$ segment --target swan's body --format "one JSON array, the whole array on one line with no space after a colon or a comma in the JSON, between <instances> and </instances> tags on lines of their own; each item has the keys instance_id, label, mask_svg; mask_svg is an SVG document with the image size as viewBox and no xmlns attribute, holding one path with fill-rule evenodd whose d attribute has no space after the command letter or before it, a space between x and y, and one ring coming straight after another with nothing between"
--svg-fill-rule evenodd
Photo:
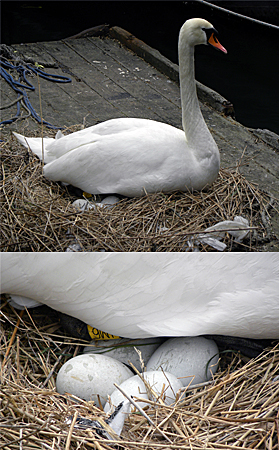
<instances>
[{"instance_id":1,"label":"swan's body","mask_svg":"<svg viewBox=\"0 0 279 450\"><path fill-rule=\"evenodd\" d=\"M27 297L48 305L57 310L78 318L90 325L110 334L131 338L145 338L155 336L195 336L205 334L217 334L253 338L279 339L279 255L266 253L206 254L163 253L159 254L133 253L40 253L2 253L2 279L1 292Z\"/></svg>"},{"instance_id":2,"label":"swan's body","mask_svg":"<svg viewBox=\"0 0 279 450\"><path fill-rule=\"evenodd\" d=\"M194 75L194 46L208 43L226 52L217 40L213 40L214 28L210 23L202 19L189 19L181 29L179 39L179 65L182 108L182 119L183 131L167 124L146 119L130 118L113 119L66 136L58 132L57 139L44 138L44 150L42 155L42 138L26 138L14 132L18 140L24 145L29 148L45 162L44 173L46 177L54 181L61 181L69 183L89 193L96 194L114 193L130 196L140 196L147 192L151 193L160 191L169 192L175 190L199 190L213 183L219 173L220 158L217 146L209 131L201 113L197 97ZM211 36L208 40L208 32Z\"/></svg>"}]
</instances>

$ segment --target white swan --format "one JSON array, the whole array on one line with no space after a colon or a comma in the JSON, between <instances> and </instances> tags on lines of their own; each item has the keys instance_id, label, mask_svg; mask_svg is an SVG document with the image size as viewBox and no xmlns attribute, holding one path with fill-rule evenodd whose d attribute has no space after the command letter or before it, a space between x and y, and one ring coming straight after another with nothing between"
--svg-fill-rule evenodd
<instances>
[{"instance_id":1,"label":"white swan","mask_svg":"<svg viewBox=\"0 0 279 450\"><path fill-rule=\"evenodd\" d=\"M219 173L220 158L217 146L208 129L202 116L197 97L194 75L194 45L209 44L225 52L215 35L216 31L210 23L202 19L190 19L182 26L179 37L179 66L181 90L183 131L167 124L151 120L135 118L122 118L110 120L66 136L59 132L56 139L44 139L44 151L42 156L42 138L30 138L14 133L17 138L24 146L29 148L45 162L44 175L51 180L69 183L89 193L96 194L116 193L131 197L144 195L145 191L150 193L162 191L167 192L175 190L199 190L213 183Z\"/></svg>"},{"instance_id":2,"label":"white swan","mask_svg":"<svg viewBox=\"0 0 279 450\"><path fill-rule=\"evenodd\" d=\"M57 310L78 318L90 325L113 335L131 338L145 338L155 336L195 336L203 334L218 334L252 338L279 339L279 254L273 253L197 254L173 253L47 253L1 253L1 292L26 297L48 305Z\"/></svg>"}]
</instances>

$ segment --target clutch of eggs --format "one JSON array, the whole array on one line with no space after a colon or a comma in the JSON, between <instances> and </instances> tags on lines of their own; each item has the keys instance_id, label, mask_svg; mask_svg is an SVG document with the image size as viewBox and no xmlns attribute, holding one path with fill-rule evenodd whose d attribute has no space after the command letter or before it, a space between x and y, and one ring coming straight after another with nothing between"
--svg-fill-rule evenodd
<instances>
[{"instance_id":1,"label":"clutch of eggs","mask_svg":"<svg viewBox=\"0 0 279 450\"><path fill-rule=\"evenodd\" d=\"M68 360L61 368L58 373L56 383L57 391L62 394L69 393L88 401L93 401L98 405L100 400L103 407L111 395L111 403L114 407L123 400L122 394L115 388L114 383L122 387L125 393L138 397L154 399L146 389L144 382L125 365L131 361L141 373L140 358L134 347L143 352L147 372L144 372L144 376L156 393L168 404L175 402L177 393L181 387L196 384L210 379L217 369L219 356L217 347L214 341L201 337L183 337L168 339L160 345L161 341L155 338L136 341L131 339L131 344L125 339L126 345L117 346L121 340L111 343L98 343L97 351L110 351L104 354L87 353ZM106 404L106 411L110 410L110 405ZM147 404L142 403L142 407Z\"/></svg>"}]
</instances>

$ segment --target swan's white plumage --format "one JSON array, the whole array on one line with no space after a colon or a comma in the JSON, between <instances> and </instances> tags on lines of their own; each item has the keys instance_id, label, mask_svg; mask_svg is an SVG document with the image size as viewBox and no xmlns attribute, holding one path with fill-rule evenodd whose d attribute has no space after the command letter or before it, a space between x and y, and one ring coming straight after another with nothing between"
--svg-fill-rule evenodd
<instances>
[{"instance_id":1,"label":"swan's white plumage","mask_svg":"<svg viewBox=\"0 0 279 450\"><path fill-rule=\"evenodd\" d=\"M206 254L160 253L162 254L120 253L63 253L52 254L14 253L1 253L2 270L1 292L24 296L46 304L60 311L78 318L92 326L114 335L133 338L145 338L155 336L194 336L204 334L221 334L254 338L279 338L279 255L266 253Z\"/></svg>"},{"instance_id":2,"label":"swan's white plumage","mask_svg":"<svg viewBox=\"0 0 279 450\"><path fill-rule=\"evenodd\" d=\"M45 161L44 173L46 177L54 181L62 181L78 187L89 193L95 194L114 193L130 196L140 196L147 192L182 190L194 189L199 190L213 183L219 173L220 158L217 146L210 133L202 116L197 98L194 74L194 46L208 43L204 29L211 29L213 25L202 19L189 19L181 29L179 39L179 59L182 111L182 123L184 131L178 129L167 124L146 119L130 118L113 119L66 136L59 134L56 139L44 139L44 150L42 151L42 138L26 138L14 132L14 134L21 143L32 150L37 156Z\"/></svg>"}]
</instances>

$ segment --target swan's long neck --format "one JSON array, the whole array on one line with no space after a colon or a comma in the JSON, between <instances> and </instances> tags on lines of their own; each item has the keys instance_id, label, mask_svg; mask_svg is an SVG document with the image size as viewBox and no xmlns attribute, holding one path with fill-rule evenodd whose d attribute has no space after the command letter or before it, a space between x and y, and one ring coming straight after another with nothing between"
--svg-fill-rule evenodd
<instances>
[{"instance_id":1,"label":"swan's long neck","mask_svg":"<svg viewBox=\"0 0 279 450\"><path fill-rule=\"evenodd\" d=\"M215 149L218 151L217 147L208 129L201 112L197 96L195 78L194 55L194 47L188 43L187 35L187 31L182 29L179 38L179 62L180 86L182 109L182 123L186 138L189 146L195 149L195 155L200 159L210 156Z\"/></svg>"}]
</instances>

